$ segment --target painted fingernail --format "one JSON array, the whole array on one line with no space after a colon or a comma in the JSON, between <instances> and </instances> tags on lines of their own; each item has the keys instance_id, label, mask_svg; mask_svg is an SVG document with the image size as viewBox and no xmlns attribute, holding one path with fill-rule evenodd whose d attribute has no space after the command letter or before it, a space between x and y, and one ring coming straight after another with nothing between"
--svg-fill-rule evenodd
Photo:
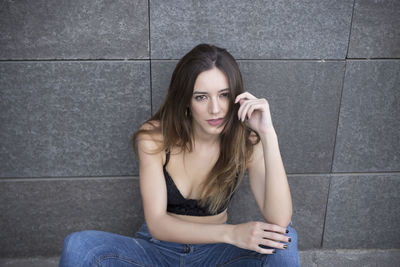
<instances>
[{"instance_id":1,"label":"painted fingernail","mask_svg":"<svg viewBox=\"0 0 400 267\"><path fill-rule=\"evenodd\" d=\"M289 233L289 230L286 230L286 233Z\"/></svg>"},{"instance_id":2,"label":"painted fingernail","mask_svg":"<svg viewBox=\"0 0 400 267\"><path fill-rule=\"evenodd\" d=\"M286 249L288 248L288 245L284 245L283 248Z\"/></svg>"},{"instance_id":3,"label":"painted fingernail","mask_svg":"<svg viewBox=\"0 0 400 267\"><path fill-rule=\"evenodd\" d=\"M289 236L288 241L289 242L291 242L291 238Z\"/></svg>"}]
</instances>

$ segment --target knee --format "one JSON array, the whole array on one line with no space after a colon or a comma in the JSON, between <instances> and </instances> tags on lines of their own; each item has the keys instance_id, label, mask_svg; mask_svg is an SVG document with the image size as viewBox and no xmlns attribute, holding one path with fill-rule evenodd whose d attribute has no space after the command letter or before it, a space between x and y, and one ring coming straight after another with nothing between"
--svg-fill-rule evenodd
<instances>
[{"instance_id":1,"label":"knee","mask_svg":"<svg viewBox=\"0 0 400 267\"><path fill-rule=\"evenodd\" d=\"M86 245L91 243L95 239L96 233L98 231L88 230L83 230L85 231L74 232L68 235L64 240L64 250L65 248L69 249L78 248L80 249Z\"/></svg>"},{"instance_id":2,"label":"knee","mask_svg":"<svg viewBox=\"0 0 400 267\"><path fill-rule=\"evenodd\" d=\"M75 232L71 233L65 237L64 242L64 248L68 246L69 245L79 242L79 240L81 240L82 239L78 236L80 236L82 232Z\"/></svg>"},{"instance_id":3,"label":"knee","mask_svg":"<svg viewBox=\"0 0 400 267\"><path fill-rule=\"evenodd\" d=\"M287 243L288 247L287 249L277 249L275 254L271 257L270 258L269 265L267 266L288 266L295 267L300 266L299 260L299 256L297 244L298 242L298 238L296 230L292 227L288 225L287 229L289 232L285 235L291 238L291 242Z\"/></svg>"},{"instance_id":4,"label":"knee","mask_svg":"<svg viewBox=\"0 0 400 267\"><path fill-rule=\"evenodd\" d=\"M91 230L86 230L84 231L74 232L68 235L64 240L63 248L62 253L60 260L60 266L80 266L76 262L85 258L88 253L93 246L96 242L97 231Z\"/></svg>"}]
</instances>

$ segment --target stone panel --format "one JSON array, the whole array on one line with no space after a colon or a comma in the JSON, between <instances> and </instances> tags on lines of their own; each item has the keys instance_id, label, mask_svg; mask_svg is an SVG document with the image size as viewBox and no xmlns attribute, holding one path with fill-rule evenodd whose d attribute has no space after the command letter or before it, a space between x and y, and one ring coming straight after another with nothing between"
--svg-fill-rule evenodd
<instances>
[{"instance_id":1,"label":"stone panel","mask_svg":"<svg viewBox=\"0 0 400 267\"><path fill-rule=\"evenodd\" d=\"M0 224L2 231L0 231L0 257L7 258L13 257L50 256L60 255L64 238L71 232L90 229L99 230L133 236L144 220L139 189L139 180L135 178L122 178L115 177L111 178L26 179L8 180L0 180Z\"/></svg>"},{"instance_id":2,"label":"stone panel","mask_svg":"<svg viewBox=\"0 0 400 267\"><path fill-rule=\"evenodd\" d=\"M320 250L315 252L317 261L317 265L315 266L322 267L343 266L350 267L373 267L377 266L382 267L394 267L399 266L400 260L400 250L393 250L389 249L387 250Z\"/></svg>"},{"instance_id":3,"label":"stone panel","mask_svg":"<svg viewBox=\"0 0 400 267\"><path fill-rule=\"evenodd\" d=\"M265 221L258 207L253 194L250 187L249 183L248 176L246 175L234 195L232 199L228 208L228 212L229 216L228 219L228 223L235 224L243 223L250 221Z\"/></svg>"},{"instance_id":4,"label":"stone panel","mask_svg":"<svg viewBox=\"0 0 400 267\"><path fill-rule=\"evenodd\" d=\"M151 55L152 59L178 59L200 42L210 43L227 48L236 58L245 59L281 59L285 58L294 59L319 59L323 58L344 59L346 55L347 50L353 4L353 0L313 0L305 2L269 1L254 1L250 2L237 0L227 3L223 1L173 1L151 0L150 7Z\"/></svg>"},{"instance_id":5,"label":"stone panel","mask_svg":"<svg viewBox=\"0 0 400 267\"><path fill-rule=\"evenodd\" d=\"M152 112L153 114L158 110L165 98L167 94L169 85L171 80L172 74L176 65L178 62L178 60L167 61L151 60L152 86Z\"/></svg>"},{"instance_id":6,"label":"stone panel","mask_svg":"<svg viewBox=\"0 0 400 267\"><path fill-rule=\"evenodd\" d=\"M241 69L246 90L258 97L266 98L269 103L273 123L278 136L282 157L285 164L287 173L330 173L334 145L344 70L345 63L340 61L240 61L239 64Z\"/></svg>"},{"instance_id":7,"label":"stone panel","mask_svg":"<svg viewBox=\"0 0 400 267\"><path fill-rule=\"evenodd\" d=\"M59 261L60 257L42 258L44 257L34 257L32 258L6 258L0 259L0 266L5 267L55 267L59 266Z\"/></svg>"},{"instance_id":8,"label":"stone panel","mask_svg":"<svg viewBox=\"0 0 400 267\"><path fill-rule=\"evenodd\" d=\"M345 80L343 90L333 166L333 172L367 172L400 171L400 137L399 133L400 125L400 60L384 60L362 61L351 60L347 62Z\"/></svg>"},{"instance_id":9,"label":"stone panel","mask_svg":"<svg viewBox=\"0 0 400 267\"><path fill-rule=\"evenodd\" d=\"M349 58L400 58L400 1L396 0L385 0L381 1L371 0L356 0L354 10L349 49Z\"/></svg>"},{"instance_id":10,"label":"stone panel","mask_svg":"<svg viewBox=\"0 0 400 267\"><path fill-rule=\"evenodd\" d=\"M400 223L400 197L399 193L400 183L400 174L368 174L333 176L330 189L323 242L323 248L400 248L400 230L398 226Z\"/></svg>"},{"instance_id":11,"label":"stone panel","mask_svg":"<svg viewBox=\"0 0 400 267\"><path fill-rule=\"evenodd\" d=\"M358 267L362 266L365 267L395 267L399 265L400 261L400 250L394 250L390 249L384 250L372 250L368 249L358 250L352 250L348 249L344 250L336 249L338 250L327 250L307 250L299 252L301 266L308 267L330 267L335 266Z\"/></svg>"},{"instance_id":12,"label":"stone panel","mask_svg":"<svg viewBox=\"0 0 400 267\"><path fill-rule=\"evenodd\" d=\"M288 178L292 196L293 206L292 227L295 228L298 234L298 243L299 249L319 248L321 245L324 221L329 184L329 177L323 176L307 176L289 175ZM264 221L264 220L258 208L246 177L235 194L229 208L229 222L235 224L250 221Z\"/></svg>"},{"instance_id":13,"label":"stone panel","mask_svg":"<svg viewBox=\"0 0 400 267\"><path fill-rule=\"evenodd\" d=\"M313 250L307 250L305 251L299 251L299 254L300 266L307 267L318 267L315 262L315 254Z\"/></svg>"},{"instance_id":14,"label":"stone panel","mask_svg":"<svg viewBox=\"0 0 400 267\"><path fill-rule=\"evenodd\" d=\"M100 1L56 1L36 0L34 2L27 0L17 1L2 1L0 5L0 59L133 59L140 59L149 58L149 48L148 39L149 35L148 16L148 2L139 0Z\"/></svg>"},{"instance_id":15,"label":"stone panel","mask_svg":"<svg viewBox=\"0 0 400 267\"><path fill-rule=\"evenodd\" d=\"M345 63L341 61L277 61L239 60L238 62L243 76L245 89L259 97L265 97L269 102L273 124L278 135L282 156L288 173L299 173L310 172L323 173L330 172L334 145L344 70ZM152 61L152 97L153 113L157 110L160 104L165 97L172 73L177 61Z\"/></svg>"},{"instance_id":16,"label":"stone panel","mask_svg":"<svg viewBox=\"0 0 400 267\"><path fill-rule=\"evenodd\" d=\"M302 249L321 248L324 223L325 222L326 206L328 196L330 177L326 175L325 176L319 175L294 175L289 177L289 182L291 190L293 205L293 226L296 227L298 233L299 249L304 250Z\"/></svg>"},{"instance_id":17,"label":"stone panel","mask_svg":"<svg viewBox=\"0 0 400 267\"><path fill-rule=\"evenodd\" d=\"M0 62L0 86L1 90L0 115L0 172L2 177L32 177L129 175L137 174L136 163L130 143L130 137L144 119L150 116L149 62L91 62L77 61L75 62Z\"/></svg>"}]
</instances>

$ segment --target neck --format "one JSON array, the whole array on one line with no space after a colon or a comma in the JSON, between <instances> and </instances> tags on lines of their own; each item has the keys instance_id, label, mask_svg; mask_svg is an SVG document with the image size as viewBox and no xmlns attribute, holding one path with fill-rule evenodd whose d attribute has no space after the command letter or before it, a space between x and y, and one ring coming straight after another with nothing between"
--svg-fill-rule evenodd
<instances>
[{"instance_id":1,"label":"neck","mask_svg":"<svg viewBox=\"0 0 400 267\"><path fill-rule=\"evenodd\" d=\"M205 146L207 147L212 146L219 145L220 140L220 136L219 134L215 135L206 134L206 133L199 131L198 130L194 128L193 137L192 139L194 146Z\"/></svg>"}]
</instances>

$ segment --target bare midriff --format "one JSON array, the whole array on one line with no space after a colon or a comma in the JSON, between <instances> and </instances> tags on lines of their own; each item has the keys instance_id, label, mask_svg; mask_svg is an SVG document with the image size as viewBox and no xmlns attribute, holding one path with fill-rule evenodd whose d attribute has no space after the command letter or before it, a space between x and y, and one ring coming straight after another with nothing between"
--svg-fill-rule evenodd
<instances>
[{"instance_id":1,"label":"bare midriff","mask_svg":"<svg viewBox=\"0 0 400 267\"><path fill-rule=\"evenodd\" d=\"M198 223L213 224L222 224L226 222L228 217L227 212L227 210L224 211L220 213L220 214L208 216L196 216L182 215L168 212L168 215L170 215L185 221L190 222Z\"/></svg>"}]
</instances>

